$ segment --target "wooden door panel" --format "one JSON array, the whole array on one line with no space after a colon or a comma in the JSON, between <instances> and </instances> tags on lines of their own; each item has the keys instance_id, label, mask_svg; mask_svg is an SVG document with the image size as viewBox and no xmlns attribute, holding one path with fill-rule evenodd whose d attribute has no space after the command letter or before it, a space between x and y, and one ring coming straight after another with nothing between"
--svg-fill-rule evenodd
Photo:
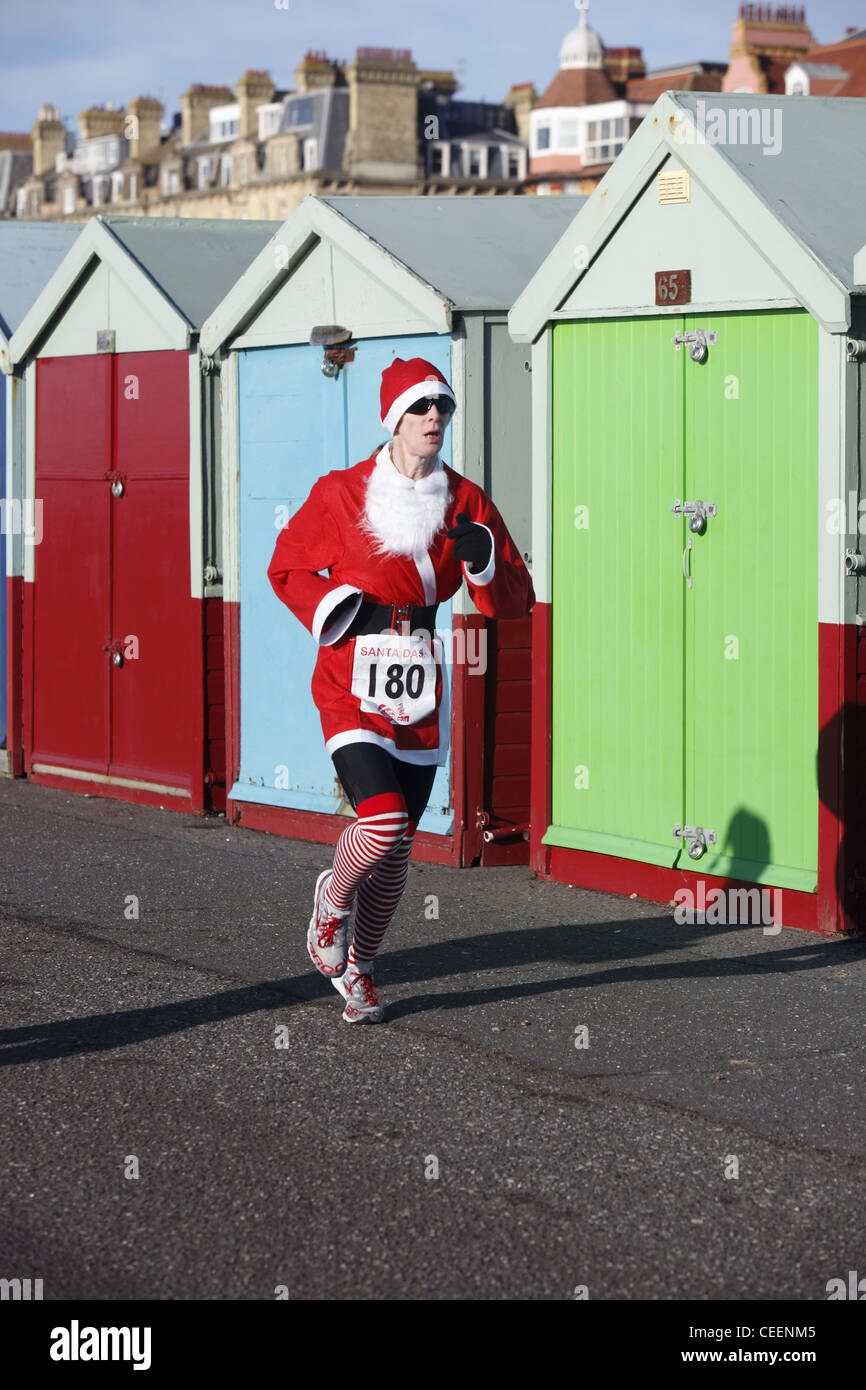
<instances>
[{"instance_id":1,"label":"wooden door panel","mask_svg":"<svg viewBox=\"0 0 866 1390\"><path fill-rule=\"evenodd\" d=\"M32 648L32 722L27 764L42 763L105 773L109 759L108 656L104 648L110 636L109 520L110 490L105 475L110 466L110 357L41 359L37 365L36 416L36 496L42 503L42 540L34 549L34 588Z\"/></svg>"},{"instance_id":2,"label":"wooden door panel","mask_svg":"<svg viewBox=\"0 0 866 1390\"><path fill-rule=\"evenodd\" d=\"M544 842L671 866L680 845L670 834L681 813L683 795L682 576L678 521L669 508L682 493L682 353L675 352L669 340L681 321L655 318L556 325L553 338L552 721L551 823Z\"/></svg>"},{"instance_id":3,"label":"wooden door panel","mask_svg":"<svg viewBox=\"0 0 866 1390\"><path fill-rule=\"evenodd\" d=\"M806 311L687 316L685 328L715 328L719 338L701 365L685 359L686 496L716 503L717 513L692 540L685 612L687 763L686 823L714 829L719 843L688 867L809 892L817 888L817 771L818 687L817 539L818 326ZM689 531L682 521L683 546Z\"/></svg>"},{"instance_id":4,"label":"wooden door panel","mask_svg":"<svg viewBox=\"0 0 866 1390\"><path fill-rule=\"evenodd\" d=\"M182 352L119 354L115 364L115 468L123 477L123 495L112 499L113 637L123 643L124 664L112 668L112 775L186 788L197 771L203 731L203 644L201 603L191 596L189 486L189 387L187 354Z\"/></svg>"}]
</instances>

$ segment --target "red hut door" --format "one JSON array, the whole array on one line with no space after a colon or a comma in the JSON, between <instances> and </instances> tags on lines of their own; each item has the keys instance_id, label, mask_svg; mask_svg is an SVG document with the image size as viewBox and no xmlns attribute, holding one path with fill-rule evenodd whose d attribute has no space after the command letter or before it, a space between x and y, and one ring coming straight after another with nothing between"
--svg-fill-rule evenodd
<instances>
[{"instance_id":1,"label":"red hut door","mask_svg":"<svg viewBox=\"0 0 866 1390\"><path fill-rule=\"evenodd\" d=\"M130 795L179 793L202 805L203 651L201 603L190 596L189 423L188 357L183 351L40 359L37 370L36 496L43 501L43 536L34 553L32 723L27 770L36 775L91 774Z\"/></svg>"}]
</instances>

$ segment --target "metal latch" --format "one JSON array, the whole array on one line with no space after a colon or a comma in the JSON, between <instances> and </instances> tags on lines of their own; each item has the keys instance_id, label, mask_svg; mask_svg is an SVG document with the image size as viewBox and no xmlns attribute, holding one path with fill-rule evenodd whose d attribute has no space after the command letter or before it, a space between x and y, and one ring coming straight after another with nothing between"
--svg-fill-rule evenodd
<instances>
[{"instance_id":1,"label":"metal latch","mask_svg":"<svg viewBox=\"0 0 866 1390\"><path fill-rule=\"evenodd\" d=\"M678 822L671 833L675 837L692 841L688 846L688 854L693 859L699 859L705 852L708 846L716 844L717 837L715 831L709 828L683 826Z\"/></svg>"},{"instance_id":2,"label":"metal latch","mask_svg":"<svg viewBox=\"0 0 866 1390\"><path fill-rule=\"evenodd\" d=\"M115 639L104 644L103 649L108 655L111 662L115 667L122 667L124 663L123 646L123 642L119 639Z\"/></svg>"},{"instance_id":3,"label":"metal latch","mask_svg":"<svg viewBox=\"0 0 866 1390\"><path fill-rule=\"evenodd\" d=\"M717 512L716 504L709 502L704 502L699 499L692 502L688 501L683 503L678 498L670 509L674 514L689 516L689 529L693 532L700 533L704 531L707 519L716 516Z\"/></svg>"},{"instance_id":4,"label":"metal latch","mask_svg":"<svg viewBox=\"0 0 866 1390\"><path fill-rule=\"evenodd\" d=\"M707 350L709 346L715 346L717 341L717 331L713 330L697 329L675 334L671 340L678 352L682 346L690 346L690 358L696 362L701 362L707 357Z\"/></svg>"},{"instance_id":5,"label":"metal latch","mask_svg":"<svg viewBox=\"0 0 866 1390\"><path fill-rule=\"evenodd\" d=\"M325 348L322 372L328 377L332 378L338 375L339 371L354 360L356 347L347 345L353 336L351 330L340 325L315 325L310 336L311 346L321 346Z\"/></svg>"}]
</instances>

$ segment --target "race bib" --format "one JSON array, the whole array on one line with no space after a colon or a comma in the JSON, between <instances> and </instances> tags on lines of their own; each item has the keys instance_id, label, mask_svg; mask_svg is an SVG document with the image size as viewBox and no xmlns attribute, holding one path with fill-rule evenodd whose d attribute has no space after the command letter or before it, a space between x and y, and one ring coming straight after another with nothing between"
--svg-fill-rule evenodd
<instances>
[{"instance_id":1,"label":"race bib","mask_svg":"<svg viewBox=\"0 0 866 1390\"><path fill-rule=\"evenodd\" d=\"M398 725L412 725L429 716L436 708L437 656L426 638L399 635L390 631L356 637L351 688L364 712L382 715ZM433 646L438 645L438 639L433 638Z\"/></svg>"}]
</instances>

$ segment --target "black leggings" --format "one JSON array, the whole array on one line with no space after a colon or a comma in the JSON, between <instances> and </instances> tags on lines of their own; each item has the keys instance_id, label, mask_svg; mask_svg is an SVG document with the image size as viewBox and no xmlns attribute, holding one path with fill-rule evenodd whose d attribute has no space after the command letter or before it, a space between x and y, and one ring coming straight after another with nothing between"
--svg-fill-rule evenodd
<instances>
[{"instance_id":1,"label":"black leggings","mask_svg":"<svg viewBox=\"0 0 866 1390\"><path fill-rule=\"evenodd\" d=\"M332 758L339 780L354 809L369 798L387 793L401 794L405 802L409 820L418 823L429 799L436 772L436 766L412 764L398 759L377 745L360 742L346 745L334 751Z\"/></svg>"}]
</instances>

